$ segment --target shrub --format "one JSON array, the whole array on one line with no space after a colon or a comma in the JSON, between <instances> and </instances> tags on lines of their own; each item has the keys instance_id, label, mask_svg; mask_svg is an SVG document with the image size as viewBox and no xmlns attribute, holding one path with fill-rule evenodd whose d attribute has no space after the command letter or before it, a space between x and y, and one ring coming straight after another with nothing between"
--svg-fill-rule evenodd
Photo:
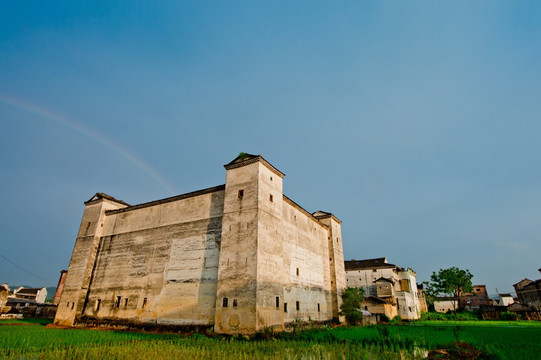
<instances>
[{"instance_id":1,"label":"shrub","mask_svg":"<svg viewBox=\"0 0 541 360\"><path fill-rule=\"evenodd\" d=\"M393 324L400 324L401 322L401 317L398 315L397 315L388 323Z\"/></svg>"},{"instance_id":2,"label":"shrub","mask_svg":"<svg viewBox=\"0 0 541 360\"><path fill-rule=\"evenodd\" d=\"M359 288L347 287L342 294L342 298L343 302L340 306L340 315L344 315L349 326L350 325L354 325L361 322L362 316L361 310L360 308L361 304L364 299L364 288Z\"/></svg>"},{"instance_id":3,"label":"shrub","mask_svg":"<svg viewBox=\"0 0 541 360\"><path fill-rule=\"evenodd\" d=\"M390 321L389 317L384 314L383 313L380 317L380 322L389 323Z\"/></svg>"},{"instance_id":4,"label":"shrub","mask_svg":"<svg viewBox=\"0 0 541 360\"><path fill-rule=\"evenodd\" d=\"M479 320L479 316L477 314L470 312L464 312L453 314L455 313L446 313L446 314L434 312L421 313L421 320L425 320L448 321L475 321Z\"/></svg>"},{"instance_id":5,"label":"shrub","mask_svg":"<svg viewBox=\"0 0 541 360\"><path fill-rule=\"evenodd\" d=\"M448 320L445 314L440 313L436 312L427 312L421 314L421 320L431 320L444 321Z\"/></svg>"},{"instance_id":6,"label":"shrub","mask_svg":"<svg viewBox=\"0 0 541 360\"><path fill-rule=\"evenodd\" d=\"M506 312L502 312L500 315L500 319L502 320L509 321L515 321L520 319L521 317L521 315L513 312L507 311Z\"/></svg>"},{"instance_id":7,"label":"shrub","mask_svg":"<svg viewBox=\"0 0 541 360\"><path fill-rule=\"evenodd\" d=\"M450 314L450 315L454 315L454 320L463 321L475 321L479 320L478 316L475 314L471 312L464 312L460 313L457 313L455 316L454 314ZM453 319L453 317L450 318Z\"/></svg>"}]
</instances>

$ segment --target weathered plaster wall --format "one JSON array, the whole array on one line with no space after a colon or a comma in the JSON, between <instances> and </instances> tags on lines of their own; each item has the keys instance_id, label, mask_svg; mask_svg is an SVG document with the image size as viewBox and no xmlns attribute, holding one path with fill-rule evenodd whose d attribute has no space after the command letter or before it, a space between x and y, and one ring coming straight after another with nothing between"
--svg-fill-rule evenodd
<instances>
[{"instance_id":1,"label":"weathered plaster wall","mask_svg":"<svg viewBox=\"0 0 541 360\"><path fill-rule=\"evenodd\" d=\"M198 324L208 325L214 322L215 297L222 223L223 200L224 190L124 212L110 214L106 216L105 235L101 240L84 314L93 318L120 319L135 322L148 322L162 324L189 325Z\"/></svg>"},{"instance_id":2,"label":"weathered plaster wall","mask_svg":"<svg viewBox=\"0 0 541 360\"><path fill-rule=\"evenodd\" d=\"M278 209L281 213L263 208L261 214L266 220L261 223L262 241L260 248L260 278L265 285L277 280L281 284L274 294L270 291L262 291L260 295L272 300L274 296L280 295L280 308L275 307L275 301L266 301L268 310L265 314L269 315L270 311L277 311L285 323L297 320L328 320L332 318L330 290L331 292L330 280L329 253L327 245L328 231L325 227L287 198L280 195Z\"/></svg>"},{"instance_id":3,"label":"weathered plaster wall","mask_svg":"<svg viewBox=\"0 0 541 360\"><path fill-rule=\"evenodd\" d=\"M394 318L398 313L398 309L396 305L385 303L379 303L373 302L366 300L361 303L362 308L372 314L384 314L390 319Z\"/></svg>"},{"instance_id":4,"label":"weathered plaster wall","mask_svg":"<svg viewBox=\"0 0 541 360\"><path fill-rule=\"evenodd\" d=\"M396 271L392 268L376 268L375 271L373 269L361 270L347 270L345 274L347 286L352 287L369 287L374 285L374 281L381 277L391 279L395 279L396 275ZM376 292L366 295L370 295L377 296ZM374 289L375 292L375 286Z\"/></svg>"},{"instance_id":5,"label":"weathered plaster wall","mask_svg":"<svg viewBox=\"0 0 541 360\"><path fill-rule=\"evenodd\" d=\"M328 226L329 230L328 242L329 246L331 271L330 270L331 280L331 292L333 312L333 317L338 317L338 315L342 301L341 295L346 287L344 260L341 230L341 222L333 216L331 215L320 219L320 221ZM345 317L340 317L340 321L345 321Z\"/></svg>"},{"instance_id":6,"label":"weathered plaster wall","mask_svg":"<svg viewBox=\"0 0 541 360\"><path fill-rule=\"evenodd\" d=\"M440 301L434 301L434 307L436 312L445 313L452 311L453 311L458 308L458 304L456 300L444 300Z\"/></svg>"},{"instance_id":7,"label":"weathered plaster wall","mask_svg":"<svg viewBox=\"0 0 541 360\"><path fill-rule=\"evenodd\" d=\"M9 292L8 290L3 288L4 287L0 287L0 313L2 313L2 308L6 305L9 294Z\"/></svg>"},{"instance_id":8,"label":"weathered plaster wall","mask_svg":"<svg viewBox=\"0 0 541 360\"><path fill-rule=\"evenodd\" d=\"M328 246L329 231L326 227L289 202L284 202L284 225L283 229L284 243L284 252L282 256L288 262L284 268L287 272L284 293L284 300L288 305L288 311L284 314L286 323L299 319L306 321L311 320L329 320L333 318L332 305L332 280L330 262L331 255ZM300 304L297 310L297 300Z\"/></svg>"},{"instance_id":9,"label":"weathered plaster wall","mask_svg":"<svg viewBox=\"0 0 541 360\"><path fill-rule=\"evenodd\" d=\"M65 282L67 274L67 270L61 270L61 273L57 287L54 297L53 301L53 305L59 305Z\"/></svg>"},{"instance_id":10,"label":"weathered plaster wall","mask_svg":"<svg viewBox=\"0 0 541 360\"><path fill-rule=\"evenodd\" d=\"M406 269L398 272L398 277L401 282L406 285L404 290L401 285L400 289L405 291L397 291L397 298L400 304L399 308L400 316L404 319L412 320L419 319L421 315L421 305L418 296L418 291L416 281L416 274L410 269Z\"/></svg>"}]
</instances>

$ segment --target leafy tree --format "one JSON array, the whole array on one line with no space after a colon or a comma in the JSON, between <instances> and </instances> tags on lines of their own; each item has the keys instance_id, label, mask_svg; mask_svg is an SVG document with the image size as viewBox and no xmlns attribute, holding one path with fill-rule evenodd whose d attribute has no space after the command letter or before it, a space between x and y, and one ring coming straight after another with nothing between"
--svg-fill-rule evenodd
<instances>
[{"instance_id":1,"label":"leafy tree","mask_svg":"<svg viewBox=\"0 0 541 360\"><path fill-rule=\"evenodd\" d=\"M359 323L362 318L361 307L361 303L364 299L365 292L363 288L359 288L347 287L344 291L342 295L342 303L340 307L341 310L340 315L344 315L348 324L353 325Z\"/></svg>"},{"instance_id":2,"label":"leafy tree","mask_svg":"<svg viewBox=\"0 0 541 360\"><path fill-rule=\"evenodd\" d=\"M472 280L473 276L468 269L464 270L454 267L446 269L440 269L438 273L434 272L432 274L429 282L423 282L426 286L425 291L429 299L433 301L434 298L438 296L452 296L456 301L454 305L454 311L456 314L456 302L457 302L460 307L460 299L463 294L473 291Z\"/></svg>"}]
</instances>

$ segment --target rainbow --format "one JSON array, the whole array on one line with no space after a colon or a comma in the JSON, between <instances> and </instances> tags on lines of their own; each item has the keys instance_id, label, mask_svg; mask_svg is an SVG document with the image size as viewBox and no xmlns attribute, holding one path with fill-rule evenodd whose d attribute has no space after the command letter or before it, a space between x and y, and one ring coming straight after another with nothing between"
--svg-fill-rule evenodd
<instances>
[{"instance_id":1,"label":"rainbow","mask_svg":"<svg viewBox=\"0 0 541 360\"><path fill-rule=\"evenodd\" d=\"M0 101L7 104L30 112L38 115L55 123L80 133L91 138L108 147L137 166L139 168L145 173L155 180L172 195L179 193L167 180L143 161L128 150L118 145L110 140L106 137L74 121L45 109L29 103L0 94Z\"/></svg>"}]
</instances>

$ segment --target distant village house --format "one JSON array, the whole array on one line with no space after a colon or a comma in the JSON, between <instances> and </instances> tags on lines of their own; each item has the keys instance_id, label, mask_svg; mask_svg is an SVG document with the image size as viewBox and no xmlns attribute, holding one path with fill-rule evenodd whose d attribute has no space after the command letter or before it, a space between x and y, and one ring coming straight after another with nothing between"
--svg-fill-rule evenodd
<instances>
[{"instance_id":1,"label":"distant village house","mask_svg":"<svg viewBox=\"0 0 541 360\"><path fill-rule=\"evenodd\" d=\"M20 287L13 291L13 297L18 299L33 300L39 303L45 303L47 295L47 290L45 287L39 288L28 288Z\"/></svg>"},{"instance_id":2,"label":"distant village house","mask_svg":"<svg viewBox=\"0 0 541 360\"><path fill-rule=\"evenodd\" d=\"M418 290L416 282L416 274L411 268L402 268L396 265L388 263L386 257L381 258L358 260L353 260L345 261L346 283L348 287L360 287L364 288L366 297L362 304L362 308L372 314L386 315L387 317L392 318L398 315L405 320L412 320L419 319L423 309L426 309L426 302L424 296L424 292ZM420 298L419 293L422 294Z\"/></svg>"},{"instance_id":3,"label":"distant village house","mask_svg":"<svg viewBox=\"0 0 541 360\"><path fill-rule=\"evenodd\" d=\"M522 304L526 306L532 311L541 311L541 279L535 280L533 281L526 278L513 285L515 289L517 295L518 301ZM541 272L541 268L537 270Z\"/></svg>"},{"instance_id":4,"label":"distant village house","mask_svg":"<svg viewBox=\"0 0 541 360\"><path fill-rule=\"evenodd\" d=\"M434 309L436 312L443 313L453 312L457 310L458 308L458 302L455 298L451 297L439 297L434 299Z\"/></svg>"},{"instance_id":5,"label":"distant village house","mask_svg":"<svg viewBox=\"0 0 541 360\"><path fill-rule=\"evenodd\" d=\"M491 301L488 296L487 290L485 285L473 285L473 291L470 293L465 293L461 296L460 301L461 308L465 310L471 311L475 311L479 310L483 307L491 306Z\"/></svg>"}]
</instances>

